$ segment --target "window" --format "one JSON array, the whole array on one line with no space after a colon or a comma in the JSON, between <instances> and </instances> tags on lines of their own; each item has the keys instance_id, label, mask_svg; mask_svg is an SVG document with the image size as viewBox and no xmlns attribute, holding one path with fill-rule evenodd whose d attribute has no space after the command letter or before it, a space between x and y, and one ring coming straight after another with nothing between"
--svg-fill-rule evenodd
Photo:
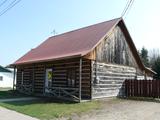
<instances>
[{"instance_id":1,"label":"window","mask_svg":"<svg viewBox=\"0 0 160 120\"><path fill-rule=\"evenodd\" d=\"M72 69L69 69L68 72L67 81L68 79L68 86L71 87L76 87L76 70Z\"/></svg>"},{"instance_id":2,"label":"window","mask_svg":"<svg viewBox=\"0 0 160 120\"><path fill-rule=\"evenodd\" d=\"M3 81L3 76L0 76L0 81Z\"/></svg>"}]
</instances>

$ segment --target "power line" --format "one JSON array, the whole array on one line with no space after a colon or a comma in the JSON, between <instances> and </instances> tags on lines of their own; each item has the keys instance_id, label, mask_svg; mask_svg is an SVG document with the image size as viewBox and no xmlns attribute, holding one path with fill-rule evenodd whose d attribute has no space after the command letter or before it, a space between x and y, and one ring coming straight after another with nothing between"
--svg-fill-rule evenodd
<instances>
[{"instance_id":1,"label":"power line","mask_svg":"<svg viewBox=\"0 0 160 120\"><path fill-rule=\"evenodd\" d=\"M22 0L17 0L19 1L15 0L13 1L9 4L7 8L0 12L0 16L1 16L7 12L17 4Z\"/></svg>"},{"instance_id":2,"label":"power line","mask_svg":"<svg viewBox=\"0 0 160 120\"><path fill-rule=\"evenodd\" d=\"M134 0L128 0L128 1L121 15L121 17L123 17L127 14L125 13L128 13L131 8L133 4Z\"/></svg>"},{"instance_id":3,"label":"power line","mask_svg":"<svg viewBox=\"0 0 160 120\"><path fill-rule=\"evenodd\" d=\"M126 13L132 1L133 0L128 0L128 1L121 15L122 18Z\"/></svg>"},{"instance_id":4,"label":"power line","mask_svg":"<svg viewBox=\"0 0 160 120\"><path fill-rule=\"evenodd\" d=\"M128 9L128 10L125 15L124 18L125 19L131 9L134 2L134 0L131 2L133 3L131 3L129 8Z\"/></svg>"},{"instance_id":5,"label":"power line","mask_svg":"<svg viewBox=\"0 0 160 120\"><path fill-rule=\"evenodd\" d=\"M8 0L4 0L0 5L0 7L5 4Z\"/></svg>"},{"instance_id":6,"label":"power line","mask_svg":"<svg viewBox=\"0 0 160 120\"><path fill-rule=\"evenodd\" d=\"M127 2L124 9L123 8L123 13L122 11L121 16L123 16L130 2L130 0L127 0Z\"/></svg>"}]
</instances>

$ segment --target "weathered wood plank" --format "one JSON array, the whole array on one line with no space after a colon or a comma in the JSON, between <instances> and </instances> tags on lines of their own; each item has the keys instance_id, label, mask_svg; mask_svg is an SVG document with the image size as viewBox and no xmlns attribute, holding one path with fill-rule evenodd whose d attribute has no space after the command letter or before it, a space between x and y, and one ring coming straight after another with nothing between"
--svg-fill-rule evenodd
<instances>
[{"instance_id":1,"label":"weathered wood plank","mask_svg":"<svg viewBox=\"0 0 160 120\"><path fill-rule=\"evenodd\" d=\"M24 73L24 83L27 84L30 82L32 74L34 74L34 77L32 78L34 81L34 83L32 82L34 85L34 90L36 94L42 94L43 96L45 77L45 68L52 68L53 70L53 75L52 86L55 87L68 87L68 82L67 78L68 70L70 69L74 69L76 72L76 77L75 84L77 88L79 85L79 58L75 58L75 59L62 60L56 61L51 61L49 62L32 64L20 66L16 67L18 68L17 73L17 84L21 85L21 77L22 79L21 72L23 69ZM86 96L88 97L90 93L87 92L90 91L90 81L91 79L90 74L91 69L90 68L90 60L84 59L82 57L82 67L81 71L82 75L82 79L81 84L83 89L81 93L82 97L82 98ZM34 73L32 73L33 71L34 69Z\"/></svg>"},{"instance_id":2,"label":"weathered wood plank","mask_svg":"<svg viewBox=\"0 0 160 120\"><path fill-rule=\"evenodd\" d=\"M121 65L115 65L103 63L95 62L93 62L93 70L92 74L93 86L93 90L92 94L93 98L104 97L114 96L121 95L124 93L123 83L125 79L131 78L135 78L136 74L136 68L132 67L125 66Z\"/></svg>"}]
</instances>

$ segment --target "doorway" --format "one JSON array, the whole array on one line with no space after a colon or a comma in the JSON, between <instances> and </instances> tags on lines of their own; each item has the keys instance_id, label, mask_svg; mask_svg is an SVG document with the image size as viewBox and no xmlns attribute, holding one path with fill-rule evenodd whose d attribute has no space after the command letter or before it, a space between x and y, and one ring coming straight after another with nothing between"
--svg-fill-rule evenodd
<instances>
[{"instance_id":1,"label":"doorway","mask_svg":"<svg viewBox=\"0 0 160 120\"><path fill-rule=\"evenodd\" d=\"M49 91L48 87L49 88L52 87L52 75L53 77L52 73L52 69L51 68L47 68L46 70L45 81L45 93L48 93Z\"/></svg>"}]
</instances>

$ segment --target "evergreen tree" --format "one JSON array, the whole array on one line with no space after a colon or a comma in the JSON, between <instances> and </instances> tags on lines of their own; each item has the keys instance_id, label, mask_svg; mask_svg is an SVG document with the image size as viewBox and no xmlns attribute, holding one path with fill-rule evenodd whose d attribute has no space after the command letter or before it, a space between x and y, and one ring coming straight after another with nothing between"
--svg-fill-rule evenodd
<instances>
[{"instance_id":1,"label":"evergreen tree","mask_svg":"<svg viewBox=\"0 0 160 120\"><path fill-rule=\"evenodd\" d=\"M149 61L148 54L148 50L147 49L143 47L140 52L141 53L139 53L142 61L145 66L149 67Z\"/></svg>"},{"instance_id":2,"label":"evergreen tree","mask_svg":"<svg viewBox=\"0 0 160 120\"><path fill-rule=\"evenodd\" d=\"M160 79L160 57L158 57L154 62L152 66L152 69L157 73L154 77L154 78L159 79Z\"/></svg>"}]
</instances>

